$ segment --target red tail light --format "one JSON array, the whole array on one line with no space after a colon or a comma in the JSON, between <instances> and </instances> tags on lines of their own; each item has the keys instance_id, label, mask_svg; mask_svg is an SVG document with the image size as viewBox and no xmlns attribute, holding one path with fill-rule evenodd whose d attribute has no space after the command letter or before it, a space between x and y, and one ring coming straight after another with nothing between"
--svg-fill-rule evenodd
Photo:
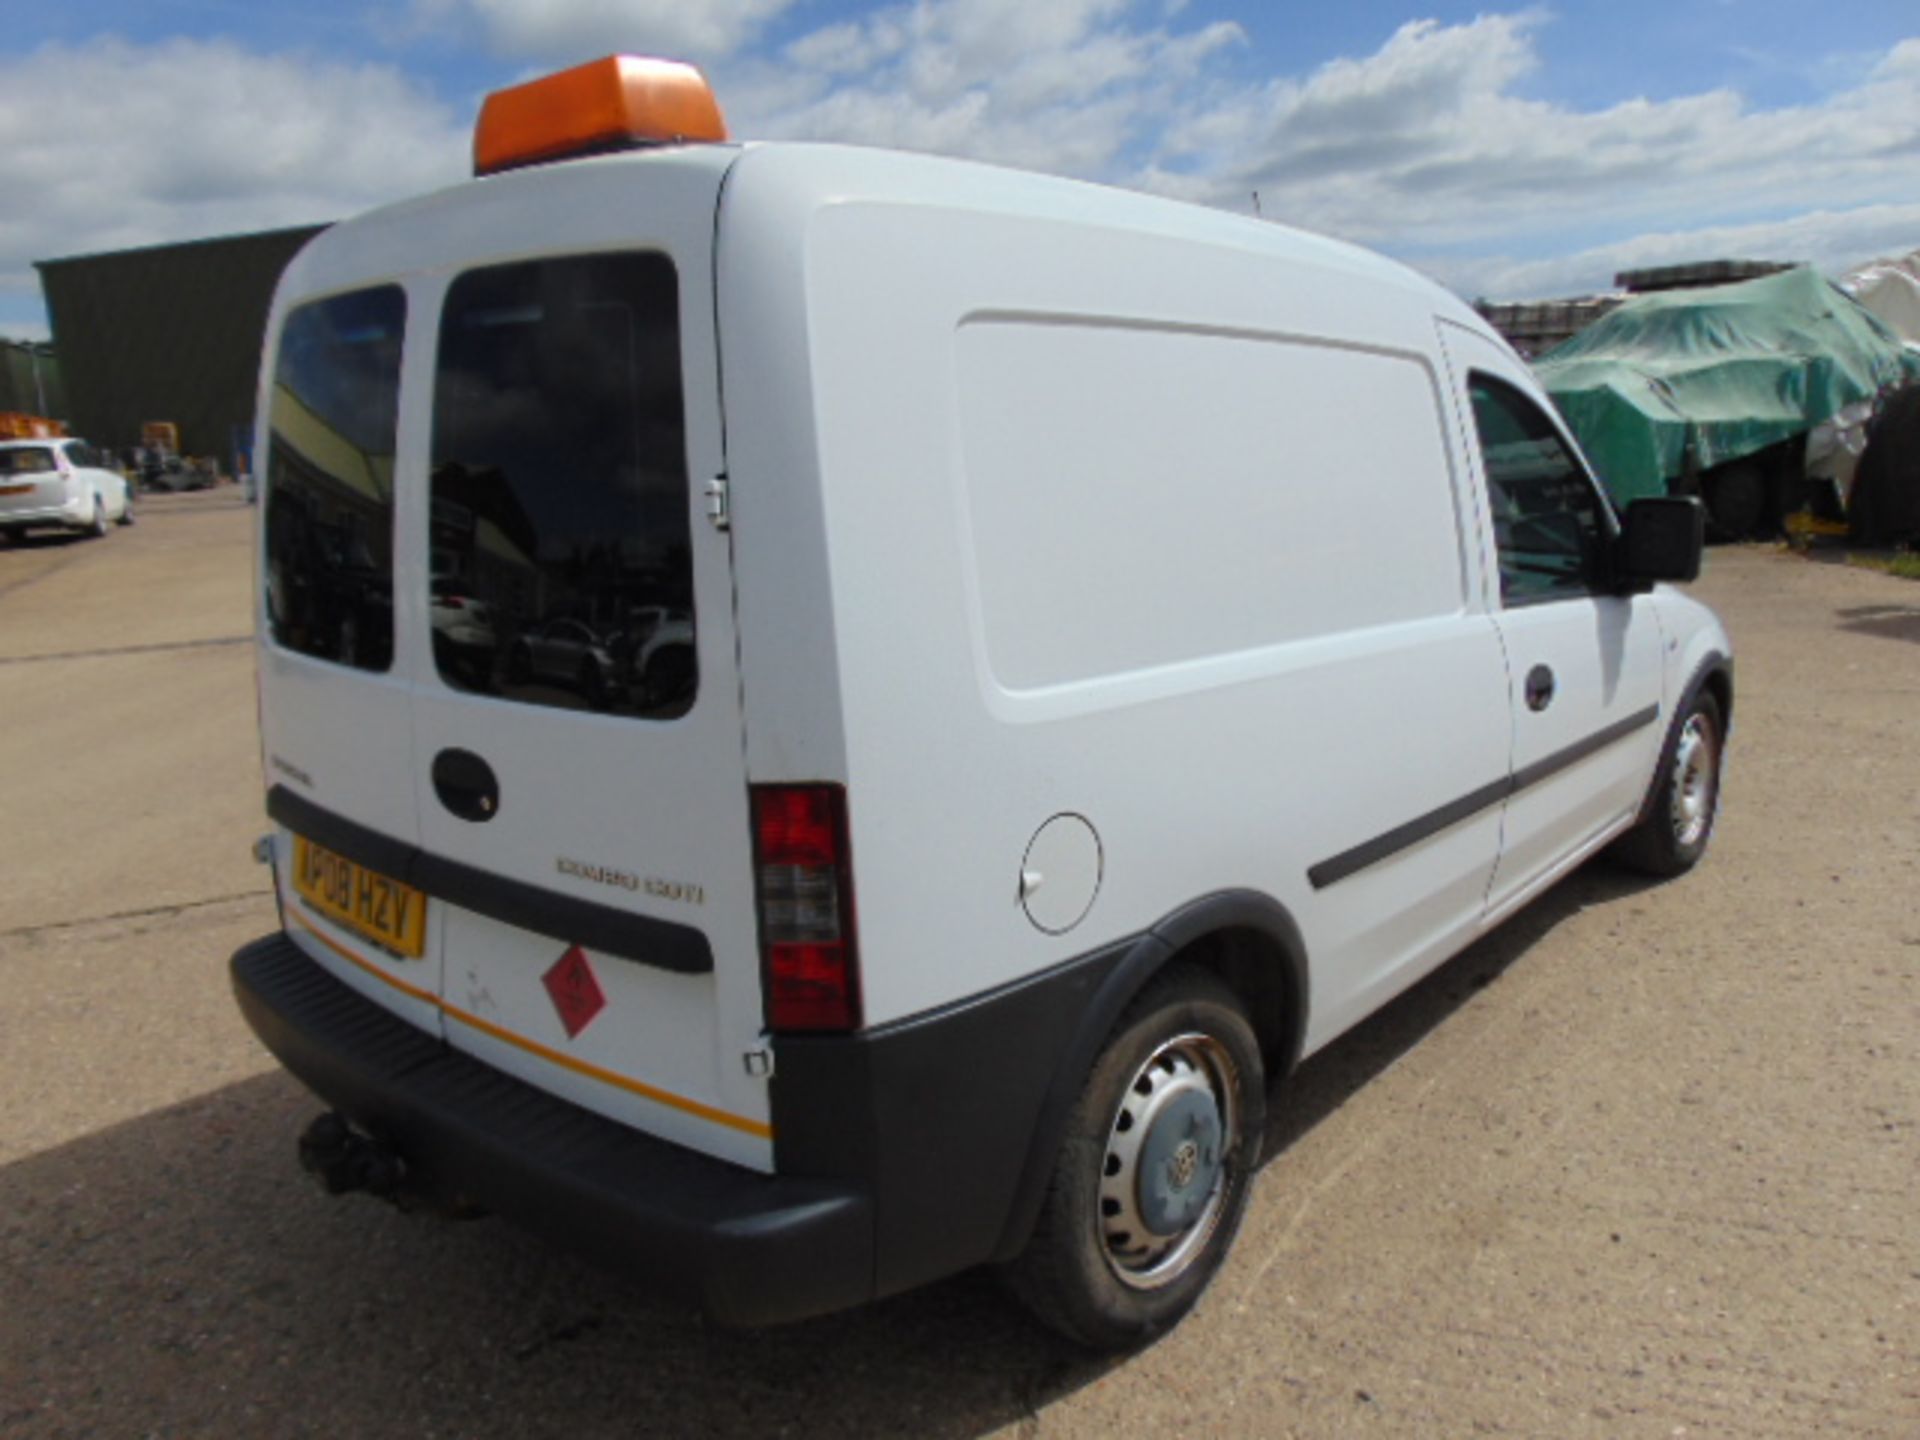
<instances>
[{"instance_id":1,"label":"red tail light","mask_svg":"<svg viewBox=\"0 0 1920 1440\"><path fill-rule=\"evenodd\" d=\"M754 786L752 800L766 1011L769 1028L776 1032L853 1030L860 1024L857 955L844 790L835 784Z\"/></svg>"}]
</instances>

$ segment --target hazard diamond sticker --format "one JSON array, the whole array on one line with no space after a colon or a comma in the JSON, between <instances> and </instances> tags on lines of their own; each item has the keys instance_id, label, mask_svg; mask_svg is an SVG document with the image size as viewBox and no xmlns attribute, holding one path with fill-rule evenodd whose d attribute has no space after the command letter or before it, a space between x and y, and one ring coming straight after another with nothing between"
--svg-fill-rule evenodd
<instances>
[{"instance_id":1,"label":"hazard diamond sticker","mask_svg":"<svg viewBox=\"0 0 1920 1440\"><path fill-rule=\"evenodd\" d=\"M606 1006L605 996L583 950L574 944L542 975L542 982L570 1039L577 1037Z\"/></svg>"}]
</instances>

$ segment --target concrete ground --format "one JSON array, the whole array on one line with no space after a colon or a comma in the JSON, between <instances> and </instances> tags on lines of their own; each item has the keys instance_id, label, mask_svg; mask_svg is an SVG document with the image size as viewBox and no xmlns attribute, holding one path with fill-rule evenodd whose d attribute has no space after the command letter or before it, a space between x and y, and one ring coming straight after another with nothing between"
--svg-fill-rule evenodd
<instances>
[{"instance_id":1,"label":"concrete ground","mask_svg":"<svg viewBox=\"0 0 1920 1440\"><path fill-rule=\"evenodd\" d=\"M1697 591L1721 608L1737 638L1740 697L1722 827L1709 862L1683 882L1653 887L1593 866L1308 1064L1284 1097L1244 1232L1203 1307L1162 1343L1122 1361L1092 1361L1041 1331L975 1275L849 1315L759 1335L727 1335L491 1221L449 1226L319 1194L293 1164L292 1138L316 1107L254 1044L226 993L226 956L275 920L248 842L263 829L247 631L250 511L229 490L149 500L136 527L103 540L0 546L0 1437L173 1436L1031 1435L1916 1437L1920 1421L1920 585L1758 549L1715 550Z\"/></svg>"}]
</instances>

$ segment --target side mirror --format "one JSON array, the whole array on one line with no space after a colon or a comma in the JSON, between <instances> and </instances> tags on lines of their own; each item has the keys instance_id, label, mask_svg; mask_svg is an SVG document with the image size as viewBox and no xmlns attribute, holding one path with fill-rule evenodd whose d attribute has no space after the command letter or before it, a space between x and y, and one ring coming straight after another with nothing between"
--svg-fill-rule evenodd
<instances>
[{"instance_id":1,"label":"side mirror","mask_svg":"<svg viewBox=\"0 0 1920 1440\"><path fill-rule=\"evenodd\" d=\"M1615 553L1614 578L1624 590L1646 589L1658 581L1690 582L1699 576L1705 541L1706 511L1698 499L1689 497L1639 498L1628 505Z\"/></svg>"}]
</instances>

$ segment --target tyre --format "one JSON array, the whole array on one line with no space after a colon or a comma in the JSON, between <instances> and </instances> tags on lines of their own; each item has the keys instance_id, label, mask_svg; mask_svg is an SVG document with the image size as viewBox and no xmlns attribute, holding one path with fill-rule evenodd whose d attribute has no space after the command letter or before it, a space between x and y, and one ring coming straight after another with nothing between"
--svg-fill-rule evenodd
<instances>
[{"instance_id":1,"label":"tyre","mask_svg":"<svg viewBox=\"0 0 1920 1440\"><path fill-rule=\"evenodd\" d=\"M670 705L682 699L691 692L695 676L693 651L688 645L669 645L659 650L648 660L643 676L643 688L646 704L651 707Z\"/></svg>"},{"instance_id":2,"label":"tyre","mask_svg":"<svg viewBox=\"0 0 1920 1440\"><path fill-rule=\"evenodd\" d=\"M94 539L103 538L109 533L109 525L104 508L98 494L94 498L91 520L85 533Z\"/></svg>"},{"instance_id":3,"label":"tyre","mask_svg":"<svg viewBox=\"0 0 1920 1440\"><path fill-rule=\"evenodd\" d=\"M1879 547L1920 539L1920 385L1911 386L1891 397L1869 427L1847 508L1853 540L1858 544Z\"/></svg>"},{"instance_id":4,"label":"tyre","mask_svg":"<svg viewBox=\"0 0 1920 1440\"><path fill-rule=\"evenodd\" d=\"M1720 538L1738 540L1750 537L1762 526L1768 506L1768 488L1766 478L1758 464L1749 461L1727 465L1706 477L1706 496L1710 518Z\"/></svg>"},{"instance_id":5,"label":"tyre","mask_svg":"<svg viewBox=\"0 0 1920 1440\"><path fill-rule=\"evenodd\" d=\"M1646 818L1613 846L1613 857L1630 868L1663 878L1678 876L1693 868L1706 853L1717 816L1725 732L1720 705L1710 693L1700 692L1682 716L1670 742L1662 751L1662 768L1651 808Z\"/></svg>"},{"instance_id":6,"label":"tyre","mask_svg":"<svg viewBox=\"0 0 1920 1440\"><path fill-rule=\"evenodd\" d=\"M1182 966L1154 981L1121 1016L1072 1113L1034 1232L1024 1252L1003 1269L1007 1283L1044 1323L1090 1348L1113 1351L1137 1345L1170 1327L1191 1309L1221 1263L1243 1215L1265 1127L1265 1083L1259 1043L1238 1001L1226 987L1205 971Z\"/></svg>"},{"instance_id":7,"label":"tyre","mask_svg":"<svg viewBox=\"0 0 1920 1440\"><path fill-rule=\"evenodd\" d=\"M607 702L607 686L598 664L590 657L581 662L576 679L578 693L584 697L592 708L599 709L604 708Z\"/></svg>"}]
</instances>

